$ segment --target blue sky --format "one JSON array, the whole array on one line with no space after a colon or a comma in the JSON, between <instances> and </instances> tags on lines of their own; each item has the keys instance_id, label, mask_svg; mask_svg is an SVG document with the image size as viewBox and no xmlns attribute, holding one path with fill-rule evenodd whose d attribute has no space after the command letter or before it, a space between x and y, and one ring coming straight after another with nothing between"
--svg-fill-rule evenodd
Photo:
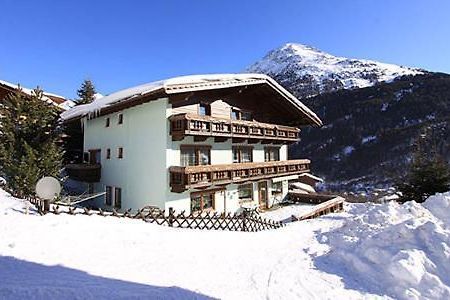
<instances>
[{"instance_id":1,"label":"blue sky","mask_svg":"<svg viewBox=\"0 0 450 300\"><path fill-rule=\"evenodd\" d=\"M307 44L336 55L370 59L450 73L450 1L446 0L351 0L327 1L323 0L231 1L194 0L128 1L58 1L42 0L38 1L0 0L2 13L0 24L3 33L0 43L0 79L32 87L39 85L48 91L75 98L76 90L84 78L92 79L100 92L107 94L120 89L155 80L181 75L204 73L238 72L263 56L269 50L290 42Z\"/></svg>"}]
</instances>

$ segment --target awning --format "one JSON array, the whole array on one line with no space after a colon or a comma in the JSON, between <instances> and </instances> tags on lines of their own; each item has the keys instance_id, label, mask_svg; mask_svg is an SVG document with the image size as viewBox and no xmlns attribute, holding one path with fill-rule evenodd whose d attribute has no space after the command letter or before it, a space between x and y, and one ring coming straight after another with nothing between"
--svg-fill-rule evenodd
<instances>
[{"instance_id":1,"label":"awning","mask_svg":"<svg viewBox=\"0 0 450 300\"><path fill-rule=\"evenodd\" d=\"M280 177L274 178L273 177L272 182L275 182L273 183L289 180L297 180L299 176L300 175L291 175L289 176Z\"/></svg>"}]
</instances>

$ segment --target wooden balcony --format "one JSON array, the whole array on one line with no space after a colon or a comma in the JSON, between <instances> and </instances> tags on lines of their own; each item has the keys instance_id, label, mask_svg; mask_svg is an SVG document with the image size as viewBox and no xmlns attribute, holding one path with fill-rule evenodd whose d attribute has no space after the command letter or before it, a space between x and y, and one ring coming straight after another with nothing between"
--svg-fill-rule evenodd
<instances>
[{"instance_id":1,"label":"wooden balcony","mask_svg":"<svg viewBox=\"0 0 450 300\"><path fill-rule=\"evenodd\" d=\"M309 172L310 160L306 159L298 160L276 161L269 162L251 163L241 163L217 165L186 166L186 167L173 166L169 168L170 176L170 184L173 192L182 192L188 189L201 189L214 185L218 186L233 183L242 183L248 181L253 181L283 176L294 175Z\"/></svg>"},{"instance_id":2,"label":"wooden balcony","mask_svg":"<svg viewBox=\"0 0 450 300\"><path fill-rule=\"evenodd\" d=\"M94 164L82 163L80 164L72 164L66 165L65 169L66 169L68 175L71 179L79 181L91 183L95 182L99 182L101 177L101 165L99 164Z\"/></svg>"},{"instance_id":3,"label":"wooden balcony","mask_svg":"<svg viewBox=\"0 0 450 300\"><path fill-rule=\"evenodd\" d=\"M186 136L193 136L198 139L205 139L208 137L215 137L216 142L224 141L229 138L238 139L244 139L250 142L285 143L297 142L299 139L300 128L264 123L254 121L234 120L224 118L220 118L208 116L202 116L190 114L178 114L170 117L170 121L172 140L181 140Z\"/></svg>"}]
</instances>

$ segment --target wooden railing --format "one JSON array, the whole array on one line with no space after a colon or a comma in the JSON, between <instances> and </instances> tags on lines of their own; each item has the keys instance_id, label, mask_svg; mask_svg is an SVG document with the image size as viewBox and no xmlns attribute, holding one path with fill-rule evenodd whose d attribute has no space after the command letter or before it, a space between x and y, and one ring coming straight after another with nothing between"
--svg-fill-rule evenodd
<instances>
[{"instance_id":1,"label":"wooden railing","mask_svg":"<svg viewBox=\"0 0 450 300\"><path fill-rule=\"evenodd\" d=\"M101 165L99 164L94 164L83 163L79 164L69 164L65 166L65 168L69 177L70 178L74 180L93 183L94 182L99 182L101 177Z\"/></svg>"},{"instance_id":2,"label":"wooden railing","mask_svg":"<svg viewBox=\"0 0 450 300\"><path fill-rule=\"evenodd\" d=\"M295 142L299 140L299 136L300 128L264 123L254 121L234 120L224 118L220 118L208 116L202 116L190 114L178 114L170 117L171 133L173 140L181 140L186 136L193 136L225 138L240 138L258 140L265 140L281 142Z\"/></svg>"},{"instance_id":3,"label":"wooden railing","mask_svg":"<svg viewBox=\"0 0 450 300\"><path fill-rule=\"evenodd\" d=\"M224 185L232 183L241 183L247 181L257 180L283 176L300 174L309 171L310 160L306 159L299 160L275 161L270 162L250 163L242 163L218 165L187 166L185 167L173 166L169 168L170 174L170 184L173 192L182 192L188 189L203 188L213 185Z\"/></svg>"}]
</instances>

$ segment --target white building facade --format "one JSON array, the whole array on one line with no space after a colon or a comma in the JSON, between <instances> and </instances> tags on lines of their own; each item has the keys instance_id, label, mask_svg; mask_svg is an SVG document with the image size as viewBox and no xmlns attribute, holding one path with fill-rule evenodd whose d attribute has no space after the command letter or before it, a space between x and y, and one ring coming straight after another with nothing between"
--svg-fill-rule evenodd
<instances>
[{"instance_id":1,"label":"white building facade","mask_svg":"<svg viewBox=\"0 0 450 300\"><path fill-rule=\"evenodd\" d=\"M267 208L284 199L288 191L288 180L295 179L301 174L309 171L309 160L288 160L288 144L299 140L299 128L284 124L297 119L301 125L322 125L319 118L290 94L267 76L251 74L239 75L232 74L182 77L125 90L97 100L90 104L80 106L62 115L66 123L81 122L83 130L83 142L84 162L67 165L69 176L82 184L92 193L106 192L91 204L104 209L135 210L151 205L164 209L173 208L177 211L193 212L212 210L219 212L236 212L245 207ZM286 101L288 105L280 105L287 115L285 119L277 113L277 101ZM95 168L96 175L89 174ZM246 100L252 98L261 102ZM275 118L279 123L272 123Z\"/></svg>"}]
</instances>

